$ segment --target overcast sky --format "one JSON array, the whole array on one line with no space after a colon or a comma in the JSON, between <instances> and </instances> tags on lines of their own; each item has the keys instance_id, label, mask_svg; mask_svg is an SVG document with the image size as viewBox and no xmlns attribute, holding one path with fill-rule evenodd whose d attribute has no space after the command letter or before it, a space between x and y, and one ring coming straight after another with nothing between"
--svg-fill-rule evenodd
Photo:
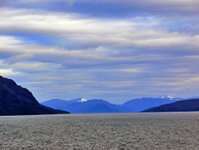
<instances>
[{"instance_id":1,"label":"overcast sky","mask_svg":"<svg viewBox=\"0 0 199 150\"><path fill-rule=\"evenodd\" d=\"M2 76L14 79L17 83L31 90L36 98L40 101L44 101L52 98L69 99L81 97L89 99L98 98L105 99L114 103L121 103L128 100L139 97L157 97L163 95L168 95L176 97L190 97L199 95L199 0L103 0L0 0L0 73Z\"/></svg>"}]
</instances>

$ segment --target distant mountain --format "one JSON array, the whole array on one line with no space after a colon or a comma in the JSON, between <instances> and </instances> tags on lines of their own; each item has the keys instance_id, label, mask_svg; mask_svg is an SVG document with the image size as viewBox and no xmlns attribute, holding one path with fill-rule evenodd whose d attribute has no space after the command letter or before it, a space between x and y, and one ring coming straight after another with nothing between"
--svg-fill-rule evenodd
<instances>
[{"instance_id":1,"label":"distant mountain","mask_svg":"<svg viewBox=\"0 0 199 150\"><path fill-rule=\"evenodd\" d=\"M42 104L49 107L56 109L65 110L67 110L72 113L108 113L123 112L123 108L121 106L109 103L109 102L102 100L95 99L91 100L87 100L82 98L78 98L80 99L70 100L71 101L61 100L55 99L44 102Z\"/></svg>"},{"instance_id":2,"label":"distant mountain","mask_svg":"<svg viewBox=\"0 0 199 150\"><path fill-rule=\"evenodd\" d=\"M199 99L193 99L189 100L185 100L176 102L170 104L166 104L158 107L156 107L149 109L148 109L143 112L172 112L187 111L199 111Z\"/></svg>"},{"instance_id":3,"label":"distant mountain","mask_svg":"<svg viewBox=\"0 0 199 150\"><path fill-rule=\"evenodd\" d=\"M151 98L147 97L135 99L128 101L121 106L123 106L125 111L128 112L139 112L153 107L157 107L162 105L172 103L183 99L181 98L176 98L169 96L162 96L158 98Z\"/></svg>"},{"instance_id":4,"label":"distant mountain","mask_svg":"<svg viewBox=\"0 0 199 150\"><path fill-rule=\"evenodd\" d=\"M55 109L62 110L66 110L66 107L71 104L80 102L84 102L82 100L82 98L76 98L78 99L68 100L54 99L49 100L41 103L42 105Z\"/></svg>"},{"instance_id":5,"label":"distant mountain","mask_svg":"<svg viewBox=\"0 0 199 150\"><path fill-rule=\"evenodd\" d=\"M5 78L4 78L0 76L0 115L27 115L46 114L64 114L69 113L65 111L55 110L53 109L39 104L30 91L16 84L13 80Z\"/></svg>"},{"instance_id":6,"label":"distant mountain","mask_svg":"<svg viewBox=\"0 0 199 150\"><path fill-rule=\"evenodd\" d=\"M183 98L176 98L168 96L162 96L158 98L142 98L131 100L121 105L118 105L112 104L108 102L107 101L94 99L95 100L87 100L83 98L73 99L75 100L71 100L65 101L67 100L53 99L42 103L42 104L49 107L56 109L63 110L67 110L72 113L102 113L121 112L138 112L154 107L160 106L164 104L167 104L175 102L180 100Z\"/></svg>"}]
</instances>

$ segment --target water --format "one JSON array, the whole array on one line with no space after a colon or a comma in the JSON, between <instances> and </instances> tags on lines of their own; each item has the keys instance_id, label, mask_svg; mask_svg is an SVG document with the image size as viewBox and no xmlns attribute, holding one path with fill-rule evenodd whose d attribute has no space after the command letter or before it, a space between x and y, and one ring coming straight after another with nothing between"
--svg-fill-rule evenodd
<instances>
[{"instance_id":1,"label":"water","mask_svg":"<svg viewBox=\"0 0 199 150\"><path fill-rule=\"evenodd\" d=\"M150 150L158 149L156 150L175 149L199 149L199 112L190 112L188 113L151 113L117 114L82 114L60 115L29 116L0 117L0 149L13 149L11 150L20 149L36 149L34 150L42 149L57 150L68 149L70 150L77 149L88 150L86 149L101 150L105 149L109 150L136 149Z\"/></svg>"}]
</instances>

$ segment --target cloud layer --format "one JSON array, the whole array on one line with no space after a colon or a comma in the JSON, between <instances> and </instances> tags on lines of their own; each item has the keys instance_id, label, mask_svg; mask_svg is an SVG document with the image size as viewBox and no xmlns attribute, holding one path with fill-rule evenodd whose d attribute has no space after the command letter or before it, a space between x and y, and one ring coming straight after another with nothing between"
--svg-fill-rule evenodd
<instances>
[{"instance_id":1,"label":"cloud layer","mask_svg":"<svg viewBox=\"0 0 199 150\"><path fill-rule=\"evenodd\" d=\"M199 60L199 40L198 25L199 3L195 0L159 1L161 0L145 0L141 2L133 0L128 0L124 2L119 0L106 0L98 1L84 0L80 1L70 0L33 1L17 0L12 3L5 1L0 2L0 66L0 74L4 76L13 78L23 85L31 89L38 99L41 101L51 98L62 98L67 99L79 97L94 98L102 98L107 99L115 103L119 103L135 97L169 95L173 96L186 97L197 95L198 85L198 69L197 64Z\"/></svg>"}]
</instances>

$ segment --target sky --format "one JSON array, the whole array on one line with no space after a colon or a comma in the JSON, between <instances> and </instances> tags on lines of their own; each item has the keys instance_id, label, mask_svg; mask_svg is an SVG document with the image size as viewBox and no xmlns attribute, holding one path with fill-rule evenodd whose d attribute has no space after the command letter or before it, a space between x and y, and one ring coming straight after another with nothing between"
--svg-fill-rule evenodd
<instances>
[{"instance_id":1,"label":"sky","mask_svg":"<svg viewBox=\"0 0 199 150\"><path fill-rule=\"evenodd\" d=\"M114 103L122 103L133 98L144 97L155 97L166 95L177 97L187 97L198 96L199 85L199 1L197 0L133 0L0 0L0 75L13 79L20 85L29 89L40 102L54 98L69 100L74 98L83 97L87 99L104 99Z\"/></svg>"}]
</instances>

